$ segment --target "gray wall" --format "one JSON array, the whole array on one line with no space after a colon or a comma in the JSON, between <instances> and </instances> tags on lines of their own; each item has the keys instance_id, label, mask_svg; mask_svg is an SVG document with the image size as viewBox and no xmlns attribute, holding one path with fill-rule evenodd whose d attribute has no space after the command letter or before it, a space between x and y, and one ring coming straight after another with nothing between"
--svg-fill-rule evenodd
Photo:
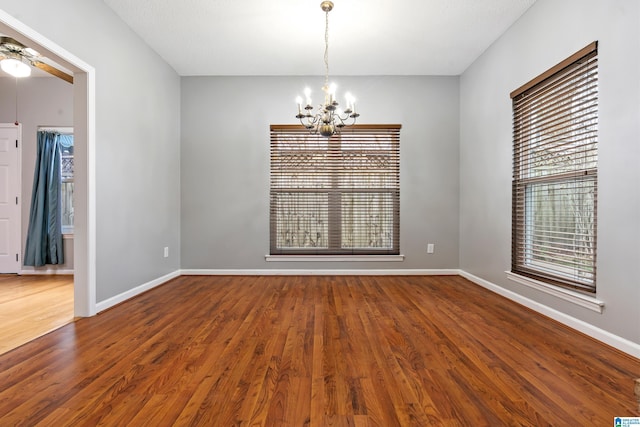
<instances>
[{"instance_id":1,"label":"gray wall","mask_svg":"<svg viewBox=\"0 0 640 427\"><path fill-rule=\"evenodd\" d=\"M21 175L22 187L21 191L22 211L21 244L24 251L29 220L37 142L37 126L73 126L73 89L72 85L57 78L40 77L19 79L17 89L17 118L22 126ZM16 80L11 77L0 77L0 123L13 123L16 119ZM73 269L73 239L64 239L65 264L60 266L46 266L45 269ZM23 270L32 270L34 267L22 267Z\"/></svg>"},{"instance_id":2,"label":"gray wall","mask_svg":"<svg viewBox=\"0 0 640 427\"><path fill-rule=\"evenodd\" d=\"M180 214L180 80L176 73L100 0L58 0L45 2L36 0L0 0L0 8L92 66L96 68L96 117L97 281L97 301L101 302L180 268ZM170 257L163 258L164 246L170 247Z\"/></svg>"},{"instance_id":3,"label":"gray wall","mask_svg":"<svg viewBox=\"0 0 640 427\"><path fill-rule=\"evenodd\" d=\"M640 82L640 3L635 0L538 0L518 22L514 25L461 76L460 249L460 267L470 273L636 343L640 343L640 291L637 268L640 262ZM506 279L504 271L510 269L511 183L511 147L512 117L509 93L594 40L599 40L599 153L597 297L605 302L604 313L598 314L514 283Z\"/></svg>"},{"instance_id":4,"label":"gray wall","mask_svg":"<svg viewBox=\"0 0 640 427\"><path fill-rule=\"evenodd\" d=\"M336 263L266 262L264 257L269 251L269 124L295 123L295 98L307 86L311 87L317 100L323 77L183 77L182 82L182 241L182 269L337 269L356 268L423 269L458 268L458 101L458 77L332 77L338 85L338 96L350 90L356 97L362 123L401 123L401 251L406 257L404 262L372 263ZM435 253L429 256L425 250L428 242L435 243Z\"/></svg>"}]
</instances>

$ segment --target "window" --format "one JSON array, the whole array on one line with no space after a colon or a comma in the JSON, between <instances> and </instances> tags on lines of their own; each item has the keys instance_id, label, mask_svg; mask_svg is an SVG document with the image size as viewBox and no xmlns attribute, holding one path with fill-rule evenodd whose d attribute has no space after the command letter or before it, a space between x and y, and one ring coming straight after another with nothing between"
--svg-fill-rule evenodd
<instances>
[{"instance_id":1,"label":"window","mask_svg":"<svg viewBox=\"0 0 640 427\"><path fill-rule=\"evenodd\" d=\"M512 93L513 109L512 254L512 272L553 284L589 292L596 291L596 233L598 89L597 42L594 42L558 65Z\"/></svg>"},{"instance_id":2,"label":"window","mask_svg":"<svg viewBox=\"0 0 640 427\"><path fill-rule=\"evenodd\" d=\"M328 139L319 135L311 135L304 127L296 125L271 125L270 218L270 251L272 255L312 254L325 255L399 255L399 137L400 125L358 125L345 129L339 134Z\"/></svg>"},{"instance_id":3,"label":"window","mask_svg":"<svg viewBox=\"0 0 640 427\"><path fill-rule=\"evenodd\" d=\"M60 134L61 160L61 185L62 201L61 205L62 221L62 225L63 233L68 234L73 233L74 223L74 143L73 134Z\"/></svg>"},{"instance_id":4,"label":"window","mask_svg":"<svg viewBox=\"0 0 640 427\"><path fill-rule=\"evenodd\" d=\"M38 132L56 132L58 139L58 145L60 149L61 192L61 224L63 234L73 234L74 228L74 143L73 128L69 127L38 127Z\"/></svg>"}]
</instances>

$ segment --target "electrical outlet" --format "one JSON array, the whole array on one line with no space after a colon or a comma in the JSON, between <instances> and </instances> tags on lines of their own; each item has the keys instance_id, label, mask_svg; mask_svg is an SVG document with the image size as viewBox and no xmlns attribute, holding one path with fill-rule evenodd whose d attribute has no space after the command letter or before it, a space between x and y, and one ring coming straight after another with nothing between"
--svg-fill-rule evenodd
<instances>
[{"instance_id":1,"label":"electrical outlet","mask_svg":"<svg viewBox=\"0 0 640 427\"><path fill-rule=\"evenodd\" d=\"M434 253L434 244L430 243L427 246L427 253L431 254Z\"/></svg>"},{"instance_id":2,"label":"electrical outlet","mask_svg":"<svg viewBox=\"0 0 640 427\"><path fill-rule=\"evenodd\" d=\"M166 259L169 255L169 247L164 247L164 256Z\"/></svg>"}]
</instances>

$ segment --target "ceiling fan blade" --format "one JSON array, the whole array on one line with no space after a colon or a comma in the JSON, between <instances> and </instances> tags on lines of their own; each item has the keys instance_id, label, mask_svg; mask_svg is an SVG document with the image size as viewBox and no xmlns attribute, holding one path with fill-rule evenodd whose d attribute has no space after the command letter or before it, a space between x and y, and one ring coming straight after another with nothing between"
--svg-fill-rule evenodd
<instances>
[{"instance_id":1,"label":"ceiling fan blade","mask_svg":"<svg viewBox=\"0 0 640 427\"><path fill-rule=\"evenodd\" d=\"M73 76L66 73L54 67L42 62L38 61L32 61L32 65L42 70L51 74L68 82L69 83L73 84Z\"/></svg>"}]
</instances>

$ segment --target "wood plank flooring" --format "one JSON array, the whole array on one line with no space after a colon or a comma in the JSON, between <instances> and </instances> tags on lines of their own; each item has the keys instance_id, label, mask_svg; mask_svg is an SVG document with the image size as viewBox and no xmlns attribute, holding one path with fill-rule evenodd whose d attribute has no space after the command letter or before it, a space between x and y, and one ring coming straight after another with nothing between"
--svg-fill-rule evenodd
<instances>
[{"instance_id":1,"label":"wood plank flooring","mask_svg":"<svg viewBox=\"0 0 640 427\"><path fill-rule=\"evenodd\" d=\"M91 318L80 319L0 357L0 425L84 426L430 426L609 426L615 416L639 416L633 390L634 378L640 377L640 361L580 334L456 276L406 277L309 276L299 277L230 277L184 276Z\"/></svg>"},{"instance_id":2,"label":"wood plank flooring","mask_svg":"<svg viewBox=\"0 0 640 427\"><path fill-rule=\"evenodd\" d=\"M74 306L73 275L54 275L50 276L38 275L27 275L21 276L9 274L0 274L0 354L4 353L73 321L74 315Z\"/></svg>"}]
</instances>

